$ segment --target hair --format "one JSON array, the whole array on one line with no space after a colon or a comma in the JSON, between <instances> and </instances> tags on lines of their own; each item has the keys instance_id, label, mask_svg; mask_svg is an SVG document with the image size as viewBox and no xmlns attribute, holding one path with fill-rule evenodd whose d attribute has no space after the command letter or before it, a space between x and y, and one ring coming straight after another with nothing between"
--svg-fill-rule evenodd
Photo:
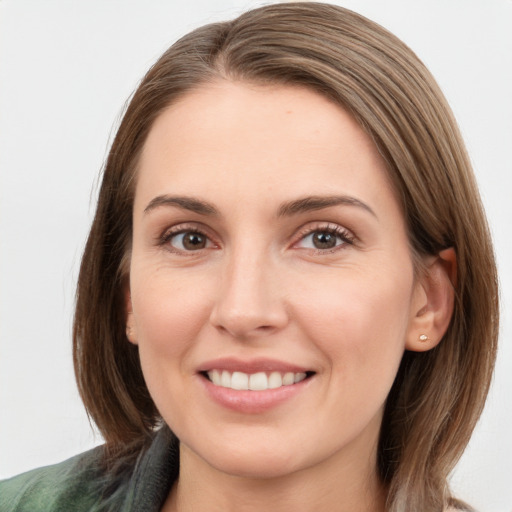
<instances>
[{"instance_id":1,"label":"hair","mask_svg":"<svg viewBox=\"0 0 512 512\"><path fill-rule=\"evenodd\" d=\"M495 358L498 332L498 290L496 269L489 231L465 147L453 115L436 82L417 56L400 40L380 26L351 11L328 4L299 2L271 5L247 12L231 22L209 24L188 34L171 46L145 75L127 107L105 165L97 208L85 249L79 275L74 326L74 363L79 390L88 412L104 436L109 453L118 459L137 453L162 421L145 384L136 347L127 342L125 331L125 307L132 231L132 212L139 156L155 119L172 103L194 89L223 79L263 85L291 85L306 87L323 95L350 113L375 143L387 165L390 179L403 209L414 262L452 246L457 256L454 313L442 341L429 352L406 352L386 403L378 449L378 472L388 491L388 510L394 512L410 510L438 511L452 501L447 481L450 473L464 450L482 410L489 387Z\"/></svg>"}]
</instances>

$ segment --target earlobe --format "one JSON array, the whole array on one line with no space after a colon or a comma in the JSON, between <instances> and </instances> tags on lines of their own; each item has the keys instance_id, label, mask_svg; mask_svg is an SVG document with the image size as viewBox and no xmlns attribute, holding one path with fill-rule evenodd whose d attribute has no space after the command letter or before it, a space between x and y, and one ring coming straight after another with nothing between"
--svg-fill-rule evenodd
<instances>
[{"instance_id":1,"label":"earlobe","mask_svg":"<svg viewBox=\"0 0 512 512\"><path fill-rule=\"evenodd\" d=\"M412 351L426 351L435 347L441 340L449 326L454 309L455 289L457 276L456 255L453 247L442 251L428 263L425 272L418 279L412 302L411 317L405 348Z\"/></svg>"}]
</instances>

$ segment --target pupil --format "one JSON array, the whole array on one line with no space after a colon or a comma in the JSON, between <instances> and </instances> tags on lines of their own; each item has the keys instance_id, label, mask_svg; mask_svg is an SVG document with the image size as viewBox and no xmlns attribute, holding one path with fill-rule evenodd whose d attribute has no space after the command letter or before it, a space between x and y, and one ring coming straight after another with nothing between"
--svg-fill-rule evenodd
<instances>
[{"instance_id":1,"label":"pupil","mask_svg":"<svg viewBox=\"0 0 512 512\"><path fill-rule=\"evenodd\" d=\"M188 249L195 250L200 249L205 247L205 238L201 234L197 233L187 233L183 238L183 243L184 247Z\"/></svg>"},{"instance_id":2,"label":"pupil","mask_svg":"<svg viewBox=\"0 0 512 512\"><path fill-rule=\"evenodd\" d=\"M332 248L336 246L336 238L333 234L326 232L319 232L314 234L313 238L313 242L316 248L325 249Z\"/></svg>"}]
</instances>

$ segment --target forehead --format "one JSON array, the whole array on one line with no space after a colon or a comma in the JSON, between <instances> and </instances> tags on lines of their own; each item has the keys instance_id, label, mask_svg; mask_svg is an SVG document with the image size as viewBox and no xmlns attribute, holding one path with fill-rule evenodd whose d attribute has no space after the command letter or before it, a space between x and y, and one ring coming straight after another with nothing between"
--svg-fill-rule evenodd
<instances>
[{"instance_id":1,"label":"forehead","mask_svg":"<svg viewBox=\"0 0 512 512\"><path fill-rule=\"evenodd\" d=\"M221 81L198 88L187 94L164 111L155 121L149 134L140 159L136 201L143 196L145 201L151 200L150 196L163 193L198 194L229 193L237 197L262 196L270 200L273 196L340 193L364 194L377 200L385 188L392 195L384 162L372 140L346 111L323 96L304 87L292 86L266 86ZM219 190L219 184L224 184L224 190Z\"/></svg>"}]
</instances>

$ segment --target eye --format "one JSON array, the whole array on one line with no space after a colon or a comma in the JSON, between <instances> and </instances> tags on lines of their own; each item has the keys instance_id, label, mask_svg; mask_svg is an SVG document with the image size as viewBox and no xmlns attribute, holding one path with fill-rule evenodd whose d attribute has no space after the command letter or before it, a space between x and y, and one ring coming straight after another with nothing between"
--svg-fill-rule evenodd
<instances>
[{"instance_id":1,"label":"eye","mask_svg":"<svg viewBox=\"0 0 512 512\"><path fill-rule=\"evenodd\" d=\"M165 237L167 242L175 249L179 251L196 251L210 247L212 244L208 237L199 231L188 230L175 233L171 233Z\"/></svg>"},{"instance_id":2,"label":"eye","mask_svg":"<svg viewBox=\"0 0 512 512\"><path fill-rule=\"evenodd\" d=\"M353 238L348 231L338 226L330 226L328 227L322 227L311 230L304 235L302 237L296 245L296 247L321 251L327 251L335 249L344 245L353 243Z\"/></svg>"}]
</instances>

